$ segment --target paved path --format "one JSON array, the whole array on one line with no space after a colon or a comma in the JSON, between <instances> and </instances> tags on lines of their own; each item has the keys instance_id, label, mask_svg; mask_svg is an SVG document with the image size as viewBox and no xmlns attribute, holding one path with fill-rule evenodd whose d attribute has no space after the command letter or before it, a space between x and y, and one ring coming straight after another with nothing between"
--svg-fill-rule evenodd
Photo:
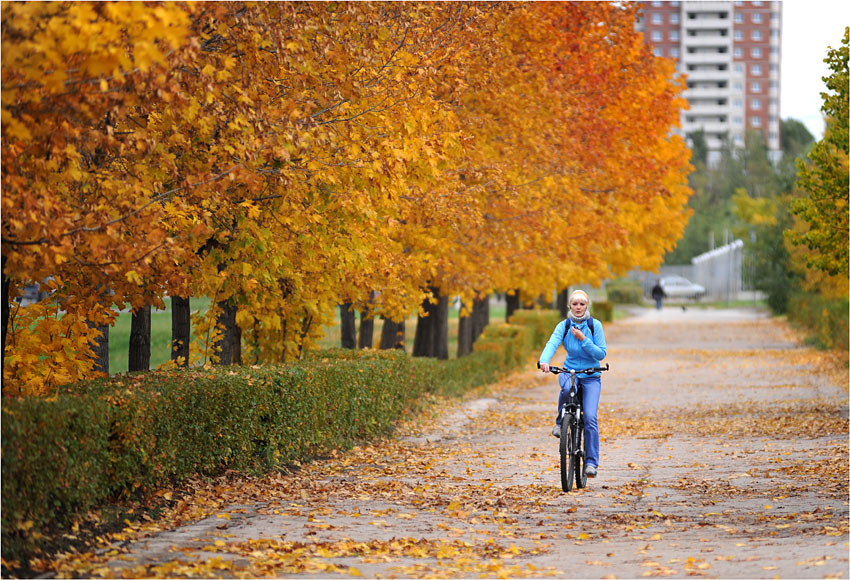
<instances>
[{"instance_id":1,"label":"paved path","mask_svg":"<svg viewBox=\"0 0 850 580\"><path fill-rule=\"evenodd\" d=\"M182 525L77 561L76 567L92 574L140 576L411 577L529 577L632 578L648 576L746 578L820 578L848 576L848 447L846 363L837 367L822 353L798 346L787 326L754 310L669 309L640 311L629 320L606 325L611 371L604 377L600 419L603 438L599 476L586 489L565 494L560 490L556 440L549 434L556 401L555 377L531 371L516 374L484 396L452 409L420 430L410 427L405 439L360 448L306 467L296 474L207 487L179 501L169 519Z\"/></svg>"}]
</instances>

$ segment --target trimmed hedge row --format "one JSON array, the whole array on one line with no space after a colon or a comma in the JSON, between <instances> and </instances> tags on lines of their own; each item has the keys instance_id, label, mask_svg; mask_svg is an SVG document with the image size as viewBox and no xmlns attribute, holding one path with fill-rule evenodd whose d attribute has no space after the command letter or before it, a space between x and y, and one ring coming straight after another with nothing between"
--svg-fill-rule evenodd
<instances>
[{"instance_id":1,"label":"trimmed hedge row","mask_svg":"<svg viewBox=\"0 0 850 580\"><path fill-rule=\"evenodd\" d=\"M643 287L639 281L622 279L614 281L608 283L606 288L608 300L613 303L618 304L642 304L644 297Z\"/></svg>"},{"instance_id":2,"label":"trimmed hedge row","mask_svg":"<svg viewBox=\"0 0 850 580\"><path fill-rule=\"evenodd\" d=\"M3 400L2 413L2 536L4 559L20 557L34 550L41 539L67 528L76 518L101 504L185 482L196 475L215 476L229 469L256 472L307 460L328 451L387 434L404 411L419 405L424 393L457 396L476 386L487 384L526 363L530 353L544 342L554 326L547 314L525 315L514 324L490 325L476 343L473 355L450 361L413 358L400 351L323 350L313 354L301 362L283 366L225 367L155 371L81 383L55 397Z\"/></svg>"}]
</instances>

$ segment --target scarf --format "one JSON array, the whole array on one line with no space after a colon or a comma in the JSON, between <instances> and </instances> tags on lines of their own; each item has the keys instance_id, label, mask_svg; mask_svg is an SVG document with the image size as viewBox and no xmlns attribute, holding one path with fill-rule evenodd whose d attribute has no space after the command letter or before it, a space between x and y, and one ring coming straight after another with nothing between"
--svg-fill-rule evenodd
<instances>
[{"instance_id":1,"label":"scarf","mask_svg":"<svg viewBox=\"0 0 850 580\"><path fill-rule=\"evenodd\" d=\"M577 317L573 314L571 310L568 314L568 319L577 324L581 324L583 322L587 320L591 317L590 313L588 308L582 317Z\"/></svg>"}]
</instances>

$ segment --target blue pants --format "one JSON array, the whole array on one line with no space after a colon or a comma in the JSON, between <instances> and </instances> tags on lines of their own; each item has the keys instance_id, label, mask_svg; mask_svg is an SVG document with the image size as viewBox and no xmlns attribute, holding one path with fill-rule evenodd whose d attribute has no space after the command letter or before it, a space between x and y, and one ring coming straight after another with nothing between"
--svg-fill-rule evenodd
<instances>
[{"instance_id":1,"label":"blue pants","mask_svg":"<svg viewBox=\"0 0 850 580\"><path fill-rule=\"evenodd\" d=\"M577 382L582 385L582 401L583 409L586 464L599 467L599 433L597 417L598 406L601 393L601 377L577 378ZM570 376L567 372L558 375L561 388L559 396L558 409L559 415L561 406L569 395ZM560 425L560 415L556 419L556 423Z\"/></svg>"}]
</instances>

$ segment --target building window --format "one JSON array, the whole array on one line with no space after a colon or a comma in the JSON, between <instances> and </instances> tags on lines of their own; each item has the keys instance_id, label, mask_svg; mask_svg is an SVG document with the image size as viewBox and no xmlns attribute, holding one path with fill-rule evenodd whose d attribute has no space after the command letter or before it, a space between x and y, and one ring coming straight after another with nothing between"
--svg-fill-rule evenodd
<instances>
[{"instance_id":1,"label":"building window","mask_svg":"<svg viewBox=\"0 0 850 580\"><path fill-rule=\"evenodd\" d=\"M658 47L654 47L653 50L653 54L657 57L663 57L663 49Z\"/></svg>"},{"instance_id":2,"label":"building window","mask_svg":"<svg viewBox=\"0 0 850 580\"><path fill-rule=\"evenodd\" d=\"M753 13L752 16L752 22L758 24L762 23L762 17L761 13Z\"/></svg>"},{"instance_id":3,"label":"building window","mask_svg":"<svg viewBox=\"0 0 850 580\"><path fill-rule=\"evenodd\" d=\"M678 1L672 1L671 3L670 1L670 6L673 7L678 7L680 6L680 2Z\"/></svg>"},{"instance_id":4,"label":"building window","mask_svg":"<svg viewBox=\"0 0 850 580\"><path fill-rule=\"evenodd\" d=\"M762 66L759 64L752 64L750 70L750 74L754 76L758 76L762 75Z\"/></svg>"},{"instance_id":5,"label":"building window","mask_svg":"<svg viewBox=\"0 0 850 580\"><path fill-rule=\"evenodd\" d=\"M743 99L739 98L735 98L734 100L733 98L733 104L735 108L743 108Z\"/></svg>"},{"instance_id":6,"label":"building window","mask_svg":"<svg viewBox=\"0 0 850 580\"><path fill-rule=\"evenodd\" d=\"M738 126L743 125L743 118L739 116L735 116L734 118L733 116L733 123Z\"/></svg>"},{"instance_id":7,"label":"building window","mask_svg":"<svg viewBox=\"0 0 850 580\"><path fill-rule=\"evenodd\" d=\"M738 59L743 58L743 49L737 46L734 50L734 58Z\"/></svg>"},{"instance_id":8,"label":"building window","mask_svg":"<svg viewBox=\"0 0 850 580\"><path fill-rule=\"evenodd\" d=\"M751 92L755 93L759 93L762 91L762 87L761 82L755 81L751 83Z\"/></svg>"},{"instance_id":9,"label":"building window","mask_svg":"<svg viewBox=\"0 0 850 580\"><path fill-rule=\"evenodd\" d=\"M758 7L763 5L763 2L761 1L754 1L753 0L752 5Z\"/></svg>"},{"instance_id":10,"label":"building window","mask_svg":"<svg viewBox=\"0 0 850 580\"><path fill-rule=\"evenodd\" d=\"M751 118L751 126L756 127L761 127L762 123L761 122L761 117L755 116Z\"/></svg>"},{"instance_id":11,"label":"building window","mask_svg":"<svg viewBox=\"0 0 850 580\"><path fill-rule=\"evenodd\" d=\"M754 41L761 41L762 39L762 32L759 30L753 30L751 33L751 39Z\"/></svg>"},{"instance_id":12,"label":"building window","mask_svg":"<svg viewBox=\"0 0 850 580\"><path fill-rule=\"evenodd\" d=\"M735 15L735 22L738 23L743 23L744 21L744 17L743 13L737 12Z\"/></svg>"},{"instance_id":13,"label":"building window","mask_svg":"<svg viewBox=\"0 0 850 580\"><path fill-rule=\"evenodd\" d=\"M778 55L779 53L779 48L776 46L771 46L770 49L770 54L773 55Z\"/></svg>"},{"instance_id":14,"label":"building window","mask_svg":"<svg viewBox=\"0 0 850 580\"><path fill-rule=\"evenodd\" d=\"M652 13L652 19L651 19L653 24L659 25L663 23L663 19L662 15L658 13L654 13L653 15Z\"/></svg>"},{"instance_id":15,"label":"building window","mask_svg":"<svg viewBox=\"0 0 850 580\"><path fill-rule=\"evenodd\" d=\"M738 92L743 91L743 84L739 81L735 81L733 84L733 88Z\"/></svg>"},{"instance_id":16,"label":"building window","mask_svg":"<svg viewBox=\"0 0 850 580\"><path fill-rule=\"evenodd\" d=\"M778 82L774 80L770 80L772 81L769 81L769 85L770 89L777 89L778 87Z\"/></svg>"},{"instance_id":17,"label":"building window","mask_svg":"<svg viewBox=\"0 0 850 580\"><path fill-rule=\"evenodd\" d=\"M670 57L678 59L679 57L679 49L674 47L670 49Z\"/></svg>"},{"instance_id":18,"label":"building window","mask_svg":"<svg viewBox=\"0 0 850 580\"><path fill-rule=\"evenodd\" d=\"M734 72L739 73L743 73L744 71L744 65L741 63L735 63L734 66Z\"/></svg>"},{"instance_id":19,"label":"building window","mask_svg":"<svg viewBox=\"0 0 850 580\"><path fill-rule=\"evenodd\" d=\"M661 32L656 30L657 31L652 31L651 38L653 42L661 42L663 37Z\"/></svg>"},{"instance_id":20,"label":"building window","mask_svg":"<svg viewBox=\"0 0 850 580\"><path fill-rule=\"evenodd\" d=\"M777 73L778 75L779 70L779 66L775 63L771 64L770 65L770 71L773 73Z\"/></svg>"},{"instance_id":21,"label":"building window","mask_svg":"<svg viewBox=\"0 0 850 580\"><path fill-rule=\"evenodd\" d=\"M734 35L734 40L737 41L742 41L744 40L744 36L743 31L739 30L735 30Z\"/></svg>"},{"instance_id":22,"label":"building window","mask_svg":"<svg viewBox=\"0 0 850 580\"><path fill-rule=\"evenodd\" d=\"M678 42L680 39L678 30L674 30L669 32L669 40L671 41Z\"/></svg>"},{"instance_id":23,"label":"building window","mask_svg":"<svg viewBox=\"0 0 850 580\"><path fill-rule=\"evenodd\" d=\"M671 13L670 16L669 21L670 19L670 24L679 24L680 20L679 15L678 13Z\"/></svg>"},{"instance_id":24,"label":"building window","mask_svg":"<svg viewBox=\"0 0 850 580\"><path fill-rule=\"evenodd\" d=\"M753 110L761 110L761 99L759 98L754 98L750 100L750 108Z\"/></svg>"},{"instance_id":25,"label":"building window","mask_svg":"<svg viewBox=\"0 0 850 580\"><path fill-rule=\"evenodd\" d=\"M762 56L762 49L759 47L755 47L751 49L751 57L754 58L761 58Z\"/></svg>"}]
</instances>

